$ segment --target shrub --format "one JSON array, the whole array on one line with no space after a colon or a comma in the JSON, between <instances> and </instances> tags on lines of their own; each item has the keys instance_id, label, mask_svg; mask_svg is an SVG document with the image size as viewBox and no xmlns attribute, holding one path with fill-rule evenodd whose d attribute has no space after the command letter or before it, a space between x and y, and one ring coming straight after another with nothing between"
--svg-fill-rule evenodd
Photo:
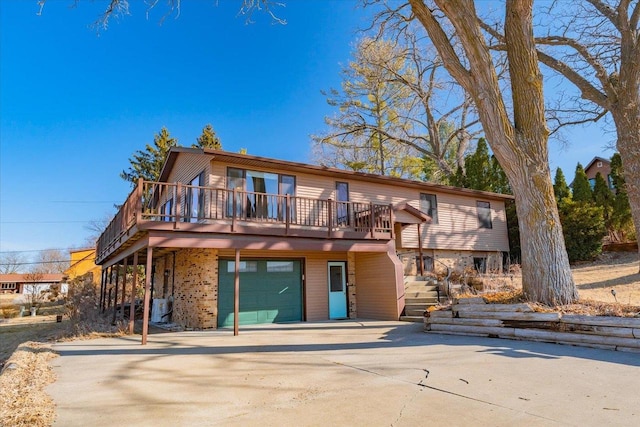
<instances>
[{"instance_id":1,"label":"shrub","mask_svg":"<svg viewBox=\"0 0 640 427\"><path fill-rule=\"evenodd\" d=\"M570 262L593 260L602 252L602 240L607 233L603 216L603 209L585 202L576 202L569 199L565 199L558 205L568 257Z\"/></svg>"}]
</instances>

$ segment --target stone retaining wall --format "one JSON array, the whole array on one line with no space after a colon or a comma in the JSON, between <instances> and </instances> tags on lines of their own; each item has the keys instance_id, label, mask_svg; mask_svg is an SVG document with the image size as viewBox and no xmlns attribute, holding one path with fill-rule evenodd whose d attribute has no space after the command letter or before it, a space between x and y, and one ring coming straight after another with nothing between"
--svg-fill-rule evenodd
<instances>
[{"instance_id":1,"label":"stone retaining wall","mask_svg":"<svg viewBox=\"0 0 640 427\"><path fill-rule=\"evenodd\" d=\"M427 312L425 316L425 331L436 333L490 337L547 342L621 351L640 352L640 318L630 318L599 316L565 315L558 313L537 313L527 304L486 304L482 298L465 298L457 301L450 309Z\"/></svg>"}]
</instances>

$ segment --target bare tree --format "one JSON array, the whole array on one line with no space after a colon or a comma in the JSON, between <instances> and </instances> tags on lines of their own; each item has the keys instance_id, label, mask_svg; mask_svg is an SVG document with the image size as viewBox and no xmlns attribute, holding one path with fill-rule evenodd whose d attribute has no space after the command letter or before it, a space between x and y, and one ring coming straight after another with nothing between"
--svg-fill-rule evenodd
<instances>
[{"instance_id":1,"label":"bare tree","mask_svg":"<svg viewBox=\"0 0 640 427\"><path fill-rule=\"evenodd\" d=\"M330 128L326 134L314 137L317 157L324 165L334 161L333 166L341 166L353 169L368 167L375 173L402 175L415 178L428 172L426 178L433 181L444 181L456 172L458 166L464 166L464 158L470 139L479 134L481 129L471 101L456 83L450 81L437 54L413 26L395 35L390 31L386 40L383 32L374 39L366 38L359 43L352 62L343 69L343 91L332 90L327 101L340 109L338 115L325 119Z\"/></svg>"},{"instance_id":2,"label":"bare tree","mask_svg":"<svg viewBox=\"0 0 640 427\"><path fill-rule=\"evenodd\" d=\"M30 308L38 308L44 301L46 297L46 292L40 285L44 277L44 273L37 271L33 271L25 274L24 279L26 283L24 284L23 293Z\"/></svg>"},{"instance_id":3,"label":"bare tree","mask_svg":"<svg viewBox=\"0 0 640 427\"><path fill-rule=\"evenodd\" d=\"M69 255L62 251L55 249L48 249L39 252L35 259L32 270L33 273L51 274L52 273L63 273L69 266Z\"/></svg>"},{"instance_id":4,"label":"bare tree","mask_svg":"<svg viewBox=\"0 0 640 427\"><path fill-rule=\"evenodd\" d=\"M25 263L25 257L21 253L17 252L8 252L0 254L0 274L11 274L20 272L20 271Z\"/></svg>"},{"instance_id":5,"label":"bare tree","mask_svg":"<svg viewBox=\"0 0 640 427\"><path fill-rule=\"evenodd\" d=\"M268 14L275 23L286 24L286 21L274 13L274 8L284 6L282 2L271 0L239 0L240 5L239 14L245 16L247 22L252 22L253 16L255 12L263 12ZM126 16L130 14L130 0L108 0L105 8L93 24L93 28L97 31L106 30L111 19ZM180 16L182 4L182 0L166 0L162 2L159 0L149 0L145 2L147 19L152 11L161 3L166 7L159 21L161 23L169 17L173 16L176 18ZM48 0L37 0L37 4L39 8L38 15L42 14ZM75 6L82 0L69 0L72 5Z\"/></svg>"},{"instance_id":6,"label":"bare tree","mask_svg":"<svg viewBox=\"0 0 640 427\"><path fill-rule=\"evenodd\" d=\"M411 15L423 25L452 77L468 92L474 102L490 146L505 171L515 195L522 249L523 289L529 300L550 304L562 304L574 302L578 296L570 270L551 181L548 158L548 129L546 124L542 80L533 31L533 0L507 0L505 11L505 44L511 88L507 93L501 89L496 70L496 60L492 57L473 0L409 0ZM508 110L506 101L510 96L513 112ZM457 49L452 39L462 48ZM397 15L400 11L396 9L392 12Z\"/></svg>"},{"instance_id":7,"label":"bare tree","mask_svg":"<svg viewBox=\"0 0 640 427\"><path fill-rule=\"evenodd\" d=\"M596 121L609 112L615 126L617 137L616 147L622 159L627 191L637 236L640 236L640 0L586 0L578 3L553 2L545 12L550 25L540 26L540 34L536 39L539 60L575 86L580 94L573 99L572 108L586 117L567 122L572 123L587 120Z\"/></svg>"}]
</instances>

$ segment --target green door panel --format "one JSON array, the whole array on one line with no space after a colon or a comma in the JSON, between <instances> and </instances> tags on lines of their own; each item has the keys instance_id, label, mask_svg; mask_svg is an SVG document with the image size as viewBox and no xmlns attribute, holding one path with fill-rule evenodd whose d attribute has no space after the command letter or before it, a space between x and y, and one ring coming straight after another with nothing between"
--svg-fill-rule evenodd
<instances>
[{"instance_id":1,"label":"green door panel","mask_svg":"<svg viewBox=\"0 0 640 427\"><path fill-rule=\"evenodd\" d=\"M255 271L240 272L240 294L239 325L302 321L302 295L301 264L300 260L285 260L292 264L292 271L268 271L267 264L272 261L262 260L250 260L249 262L258 264ZM218 316L218 327L228 327L233 326L234 318L234 281L233 260L219 260ZM278 267L287 264L281 260L277 260Z\"/></svg>"}]
</instances>

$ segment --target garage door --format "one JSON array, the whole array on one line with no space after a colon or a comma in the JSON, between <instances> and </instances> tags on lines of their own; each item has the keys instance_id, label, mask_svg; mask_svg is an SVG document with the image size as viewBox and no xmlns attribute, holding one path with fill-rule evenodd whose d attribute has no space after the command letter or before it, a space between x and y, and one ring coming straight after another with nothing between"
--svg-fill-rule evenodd
<instances>
[{"instance_id":1,"label":"garage door","mask_svg":"<svg viewBox=\"0 0 640 427\"><path fill-rule=\"evenodd\" d=\"M240 264L240 292L239 325L298 321L302 321L302 283L301 264L300 260L242 260ZM218 323L218 327L226 327L233 326L234 320L234 290L235 262L231 260L219 260Z\"/></svg>"}]
</instances>

